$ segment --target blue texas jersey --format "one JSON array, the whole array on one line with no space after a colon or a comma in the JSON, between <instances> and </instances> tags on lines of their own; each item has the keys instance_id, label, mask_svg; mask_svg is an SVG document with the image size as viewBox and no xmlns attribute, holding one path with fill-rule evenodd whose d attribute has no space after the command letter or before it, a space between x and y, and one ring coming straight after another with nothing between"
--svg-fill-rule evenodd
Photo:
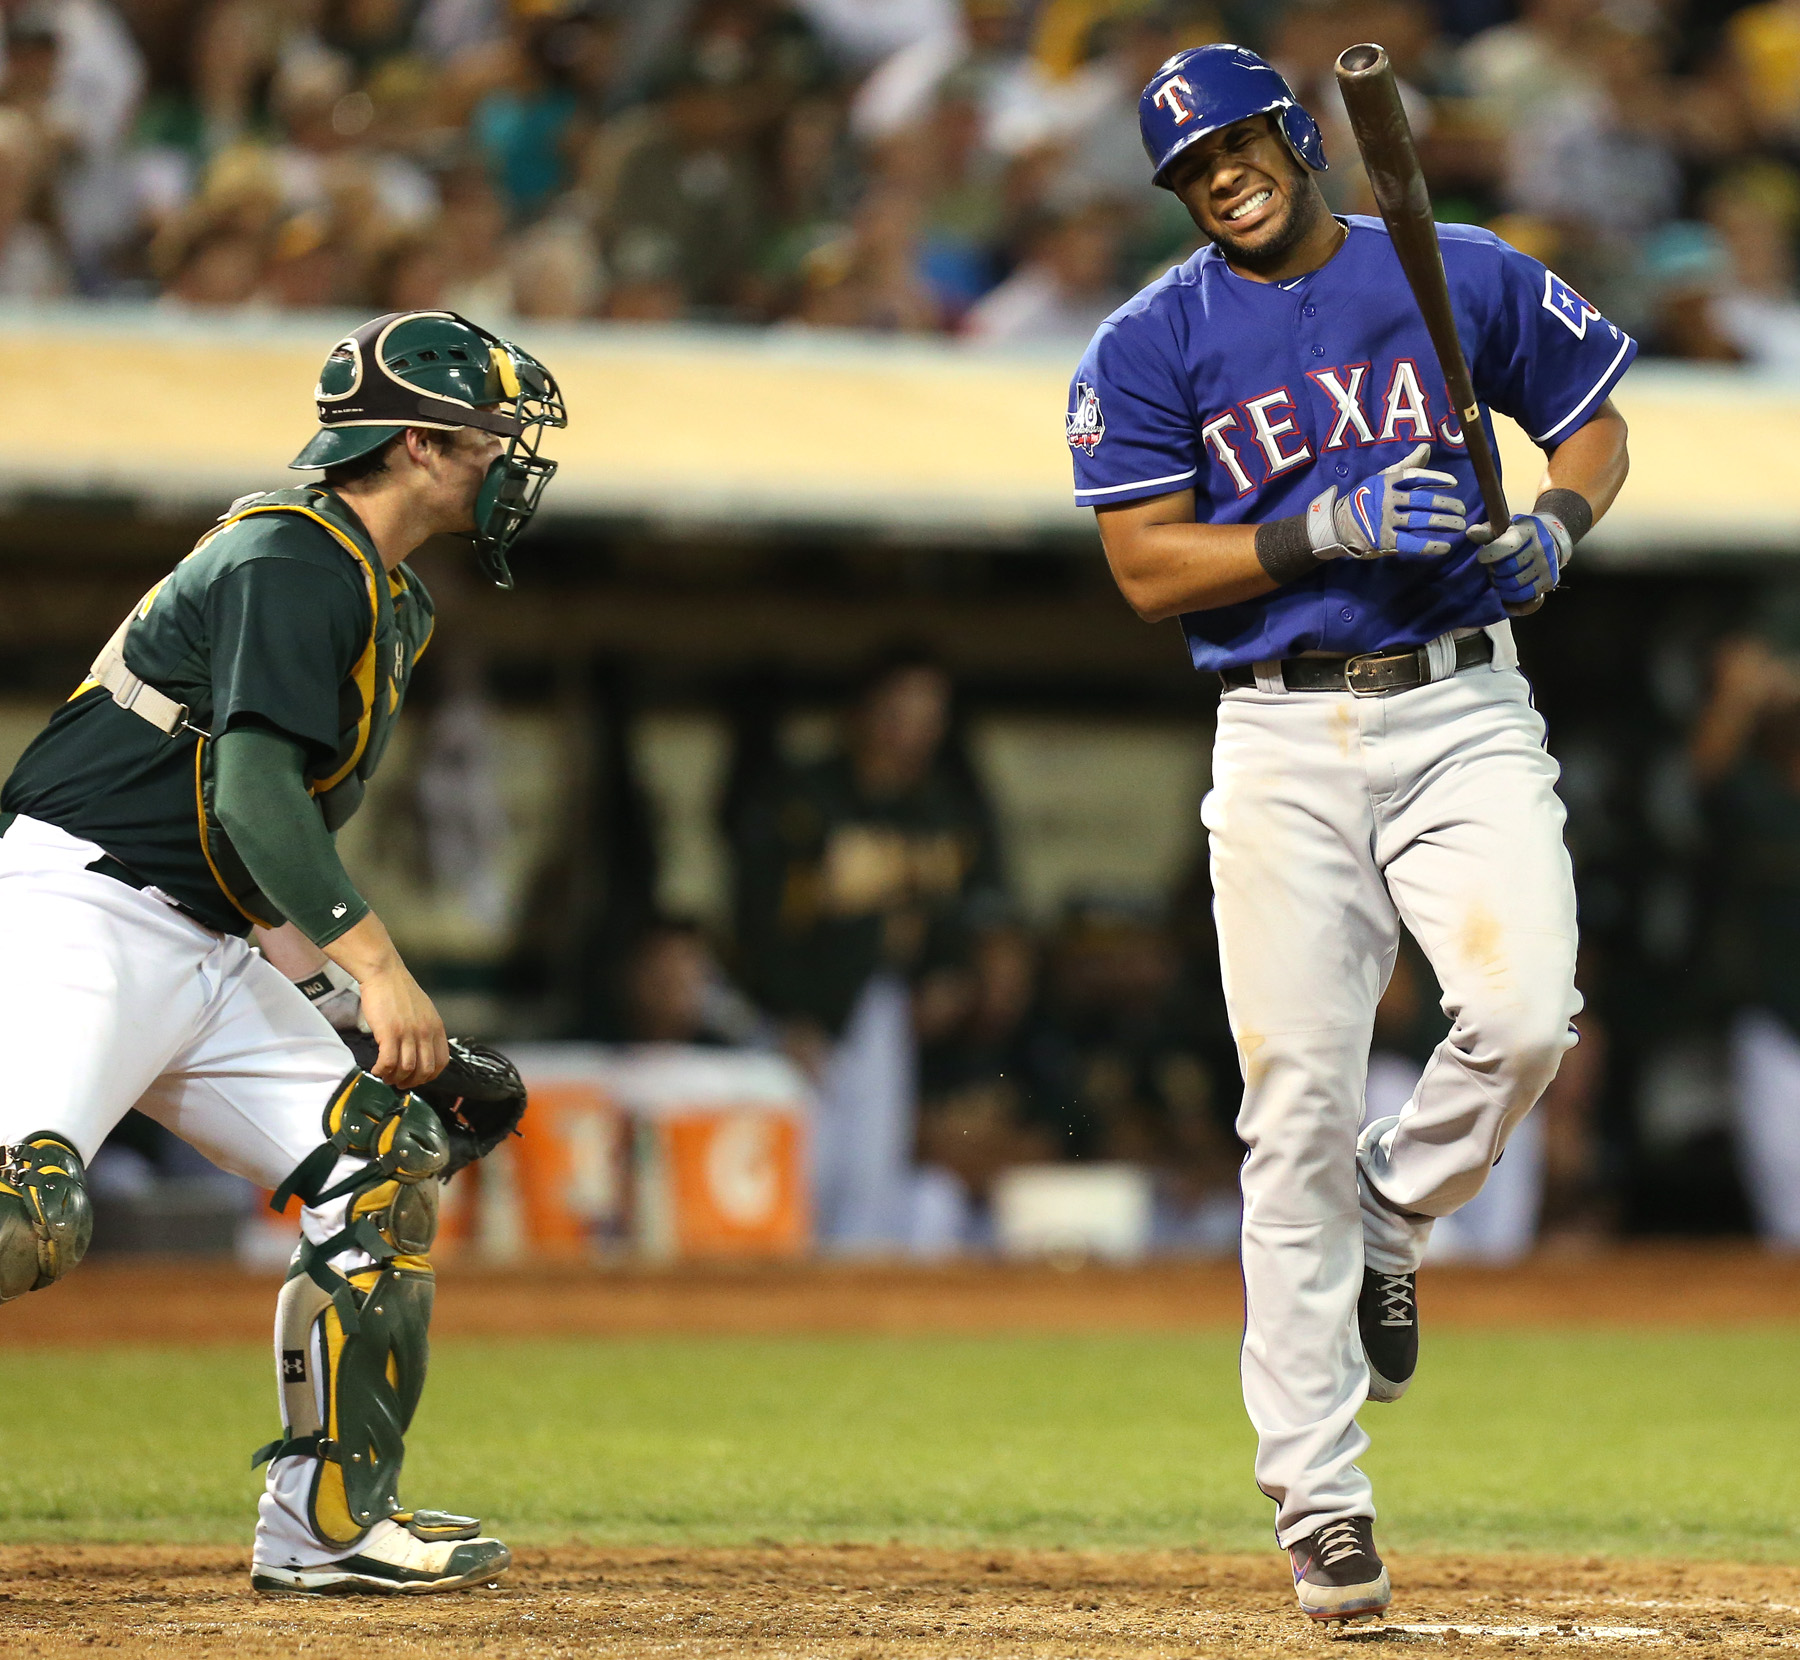
<instances>
[{"instance_id":1,"label":"blue texas jersey","mask_svg":"<svg viewBox=\"0 0 1800 1660\"><path fill-rule=\"evenodd\" d=\"M1430 442L1429 466L1456 475L1473 522L1483 518L1480 495L1434 350L1385 228L1378 220L1353 215L1343 247L1322 269L1278 285L1241 278L1210 246L1150 285L1101 325L1075 374L1067 423L1078 503L1101 508L1193 488L1199 522L1257 523L1299 514L1330 485L1348 487ZM1591 417L1629 366L1637 345L1545 267L1479 227L1439 226L1453 307L1486 425L1488 407L1510 416L1541 446L1551 449ZM1446 555L1329 560L1315 573L1254 600L1182 616L1195 667L1217 669L1312 651L1351 653L1420 644L1448 630L1497 622L1505 613L1470 543Z\"/></svg>"}]
</instances>

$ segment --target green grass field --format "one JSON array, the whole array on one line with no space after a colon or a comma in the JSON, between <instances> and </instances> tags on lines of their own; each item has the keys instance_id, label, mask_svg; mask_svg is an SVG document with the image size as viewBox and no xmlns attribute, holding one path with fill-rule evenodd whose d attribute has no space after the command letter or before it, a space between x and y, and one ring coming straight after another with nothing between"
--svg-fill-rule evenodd
<instances>
[{"instance_id":1,"label":"green grass field","mask_svg":"<svg viewBox=\"0 0 1800 1660\"><path fill-rule=\"evenodd\" d=\"M1271 1510L1250 1483L1251 1438L1237 1394L1235 1336L625 1340L439 1345L408 1465L412 1502L479 1511L516 1542L742 1543L768 1538L1105 1547L1194 1545L1214 1550L1268 1549ZM1424 1370L1405 1402L1366 1411L1385 1541L1403 1549L1515 1549L1799 1560L1800 1333L1761 1330L1732 1332L1429 1334ZM0 1352L0 1539L246 1540L258 1479L247 1469L250 1450L276 1432L265 1351L237 1348Z\"/></svg>"}]
</instances>

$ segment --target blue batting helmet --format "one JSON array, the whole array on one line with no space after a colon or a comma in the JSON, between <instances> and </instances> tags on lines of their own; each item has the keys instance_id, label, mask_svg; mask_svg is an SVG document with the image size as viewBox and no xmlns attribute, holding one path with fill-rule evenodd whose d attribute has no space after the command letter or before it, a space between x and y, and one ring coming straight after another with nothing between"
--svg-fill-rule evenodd
<instances>
[{"instance_id":1,"label":"blue batting helmet","mask_svg":"<svg viewBox=\"0 0 1800 1660\"><path fill-rule=\"evenodd\" d=\"M1280 131L1300 161L1314 172L1328 169L1319 124L1297 101L1283 76L1258 54L1232 44L1212 44L1177 53L1159 68L1141 95L1139 109L1141 138L1154 168L1153 183L1168 189L1167 172L1177 156L1198 140L1233 123L1263 113L1277 113Z\"/></svg>"}]
</instances>

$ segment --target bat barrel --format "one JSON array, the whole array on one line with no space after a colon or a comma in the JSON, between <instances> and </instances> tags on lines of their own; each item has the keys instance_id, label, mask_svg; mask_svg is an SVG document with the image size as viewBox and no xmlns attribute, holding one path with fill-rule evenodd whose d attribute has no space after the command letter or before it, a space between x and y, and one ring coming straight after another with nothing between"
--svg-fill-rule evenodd
<instances>
[{"instance_id":1,"label":"bat barrel","mask_svg":"<svg viewBox=\"0 0 1800 1660\"><path fill-rule=\"evenodd\" d=\"M1340 83L1349 79L1379 75L1389 64L1384 47L1370 43L1352 45L1343 51L1337 60L1336 73Z\"/></svg>"},{"instance_id":2,"label":"bat barrel","mask_svg":"<svg viewBox=\"0 0 1800 1660\"><path fill-rule=\"evenodd\" d=\"M1351 46L1338 57L1335 72L1372 190L1390 228L1396 217L1430 218L1430 204L1412 135L1388 54L1380 45L1369 43Z\"/></svg>"}]
</instances>

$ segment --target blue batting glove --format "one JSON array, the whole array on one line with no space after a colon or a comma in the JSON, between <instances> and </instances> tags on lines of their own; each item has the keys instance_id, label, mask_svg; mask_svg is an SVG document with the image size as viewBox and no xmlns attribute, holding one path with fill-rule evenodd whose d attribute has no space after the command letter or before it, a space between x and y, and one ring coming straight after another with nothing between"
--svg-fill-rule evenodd
<instances>
[{"instance_id":1,"label":"blue batting glove","mask_svg":"<svg viewBox=\"0 0 1800 1660\"><path fill-rule=\"evenodd\" d=\"M1449 554L1466 533L1467 508L1460 498L1442 492L1457 485L1454 475L1422 468L1419 464L1430 455L1430 445L1420 443L1404 460L1367 478L1341 496L1334 486L1310 502L1306 515L1309 537L1314 551L1320 558L1348 557L1367 559L1398 553L1438 556Z\"/></svg>"},{"instance_id":2,"label":"blue batting glove","mask_svg":"<svg viewBox=\"0 0 1800 1660\"><path fill-rule=\"evenodd\" d=\"M1509 527L1497 537L1488 523L1469 527L1468 538L1482 547L1478 556L1509 615L1523 615L1537 609L1546 595L1556 587L1572 553L1573 538L1561 519L1547 511L1513 515Z\"/></svg>"}]
</instances>

